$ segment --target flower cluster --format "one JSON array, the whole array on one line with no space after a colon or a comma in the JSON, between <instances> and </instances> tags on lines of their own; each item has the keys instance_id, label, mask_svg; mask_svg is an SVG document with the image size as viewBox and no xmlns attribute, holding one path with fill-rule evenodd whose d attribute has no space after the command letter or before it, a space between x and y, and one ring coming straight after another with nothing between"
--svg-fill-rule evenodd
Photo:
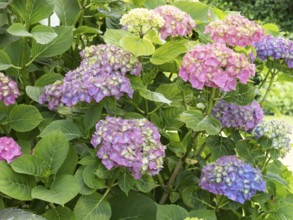
<instances>
[{"instance_id":1,"label":"flower cluster","mask_svg":"<svg viewBox=\"0 0 293 220\"><path fill-rule=\"evenodd\" d=\"M273 148L278 149L280 153L280 156L283 157L289 152L291 148L290 145L290 134L292 134L292 128L289 124L284 121L273 120L271 121L264 121L257 125L253 131L252 132L252 136L253 136L258 139L259 138L263 136L267 136L266 137L271 139Z\"/></svg>"},{"instance_id":2,"label":"flower cluster","mask_svg":"<svg viewBox=\"0 0 293 220\"><path fill-rule=\"evenodd\" d=\"M243 204L247 200L248 200L258 191L266 191L266 182L262 179L262 175L260 170L255 168L248 164L238 159L237 156L223 156L214 162L207 165L202 169L200 180L200 187L210 192L215 194L224 195L232 200Z\"/></svg>"},{"instance_id":3,"label":"flower cluster","mask_svg":"<svg viewBox=\"0 0 293 220\"><path fill-rule=\"evenodd\" d=\"M217 21L211 22L205 29L205 34L209 34L212 40L218 43L227 44L231 46L240 46L244 47L253 44L254 42L258 42L262 40L264 36L264 30L261 26L254 22L242 16L237 14L229 15L224 19Z\"/></svg>"},{"instance_id":4,"label":"flower cluster","mask_svg":"<svg viewBox=\"0 0 293 220\"><path fill-rule=\"evenodd\" d=\"M152 29L158 29L163 26L165 22L163 18L158 14L151 10L141 8L137 8L129 11L127 14L123 15L120 21L120 24L126 29L130 32L139 33L143 35L147 32Z\"/></svg>"},{"instance_id":5,"label":"flower cluster","mask_svg":"<svg viewBox=\"0 0 293 220\"><path fill-rule=\"evenodd\" d=\"M175 37L180 36L184 36L188 35L192 33L192 29L196 26L194 21L190 16L190 15L174 6L170 6L166 5L167 6L161 6L156 8L154 11L163 17L165 21L165 24L161 27L160 31L161 37L162 39L166 39L169 36Z\"/></svg>"},{"instance_id":6,"label":"flower cluster","mask_svg":"<svg viewBox=\"0 0 293 220\"><path fill-rule=\"evenodd\" d=\"M271 57L277 60L282 59L286 62L289 68L293 68L293 41L291 41L282 37L273 37L269 35L267 35L261 42L255 43L255 48L257 52L257 56L262 60L264 60L268 57Z\"/></svg>"},{"instance_id":7,"label":"flower cluster","mask_svg":"<svg viewBox=\"0 0 293 220\"><path fill-rule=\"evenodd\" d=\"M108 117L104 120L99 121L96 125L96 131L93 135L91 143L94 147L100 146L96 155L100 158L107 169L111 169L113 167L126 167L132 172L134 177L138 179L145 174L153 175L158 174L163 165L163 159L165 156L165 147L160 142L160 134L155 126L145 119L136 119L128 120L120 118Z\"/></svg>"},{"instance_id":8,"label":"flower cluster","mask_svg":"<svg viewBox=\"0 0 293 220\"><path fill-rule=\"evenodd\" d=\"M22 154L21 150L19 146L12 138L6 137L1 137L0 140L0 162L1 160L5 160L9 163L13 161L16 158Z\"/></svg>"},{"instance_id":9,"label":"flower cluster","mask_svg":"<svg viewBox=\"0 0 293 220\"><path fill-rule=\"evenodd\" d=\"M184 81L190 81L193 88L202 90L204 86L218 88L223 91L227 91L236 90L237 78L243 84L247 83L249 77L255 75L255 65L250 63L244 54L239 54L235 52L231 49L222 44L215 43L215 44L200 45L196 45L193 49L186 54L183 59L180 70L179 75Z\"/></svg>"},{"instance_id":10,"label":"flower cluster","mask_svg":"<svg viewBox=\"0 0 293 220\"><path fill-rule=\"evenodd\" d=\"M6 106L10 105L15 103L15 99L20 95L16 82L12 80L8 77L4 75L4 74L0 72L0 101L3 100Z\"/></svg>"},{"instance_id":11,"label":"flower cluster","mask_svg":"<svg viewBox=\"0 0 293 220\"><path fill-rule=\"evenodd\" d=\"M133 91L129 79L124 76L128 73L139 76L142 68L142 64L129 53L113 45L108 45L102 44L97 46L91 46L84 49L81 53L82 60L80 66L74 70L67 73L62 81L57 81L53 84L46 86L42 94L39 99L39 103L43 104L48 101L48 106L50 110L64 104L69 107L83 101L88 102L94 101L99 102L106 96L114 96L118 99L126 93L128 96L132 97Z\"/></svg>"},{"instance_id":12,"label":"flower cluster","mask_svg":"<svg viewBox=\"0 0 293 220\"><path fill-rule=\"evenodd\" d=\"M222 127L226 127L227 128L231 127L247 131L254 128L256 125L262 121L264 115L263 111L258 102L254 100L252 103L245 106L239 106L232 103L228 103L223 100L221 100L214 106L213 111L213 116L219 120L222 124Z\"/></svg>"}]
</instances>

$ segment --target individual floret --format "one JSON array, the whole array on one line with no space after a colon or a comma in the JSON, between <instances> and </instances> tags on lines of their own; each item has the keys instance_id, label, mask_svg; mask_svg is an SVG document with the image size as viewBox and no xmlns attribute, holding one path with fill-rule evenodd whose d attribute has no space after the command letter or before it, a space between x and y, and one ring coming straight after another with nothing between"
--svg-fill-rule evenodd
<instances>
[{"instance_id":1,"label":"individual floret","mask_svg":"<svg viewBox=\"0 0 293 220\"><path fill-rule=\"evenodd\" d=\"M255 65L250 63L244 54L240 54L235 52L231 49L227 47L223 44L219 44L197 45L184 56L181 66L180 70L179 75L184 81L190 81L191 85L195 88L201 90L205 87L211 87L218 88L223 91L227 91L236 90L237 78L243 84L247 84L249 77L256 75L255 74Z\"/></svg>"},{"instance_id":2,"label":"individual floret","mask_svg":"<svg viewBox=\"0 0 293 220\"><path fill-rule=\"evenodd\" d=\"M108 170L109 170L113 167L125 167L132 172L134 177L139 180L143 174L154 175L159 173L163 166L163 159L165 156L165 146L160 143L160 135L156 127L147 120L145 119L135 119L129 120L120 118L108 117L104 120L100 120L96 125L96 130L92 138L91 143L94 147L98 147L97 155Z\"/></svg>"},{"instance_id":3,"label":"individual floret","mask_svg":"<svg viewBox=\"0 0 293 220\"><path fill-rule=\"evenodd\" d=\"M258 102L254 100L252 103L245 106L241 106L221 100L214 106L213 111L213 116L217 119L222 123L222 127L227 128L233 127L234 128L242 130L247 131L254 128L257 124L261 122L264 116L264 115L263 111Z\"/></svg>"},{"instance_id":4,"label":"individual floret","mask_svg":"<svg viewBox=\"0 0 293 220\"><path fill-rule=\"evenodd\" d=\"M267 35L262 41L255 44L255 48L257 52L257 57L258 57L262 60L264 60L269 57L270 57L276 60L284 60L287 64L289 68L293 68L293 41L290 40L282 37L273 37L269 35Z\"/></svg>"},{"instance_id":5,"label":"individual floret","mask_svg":"<svg viewBox=\"0 0 293 220\"><path fill-rule=\"evenodd\" d=\"M256 42L258 42L262 40L264 36L264 29L260 25L255 22L248 19L238 14L231 14L233 15L228 15L225 19L212 22L206 26L204 34L209 34L212 40L217 43L227 44L231 46L239 46L243 47L251 45Z\"/></svg>"},{"instance_id":6,"label":"individual floret","mask_svg":"<svg viewBox=\"0 0 293 220\"><path fill-rule=\"evenodd\" d=\"M7 161L9 163L11 162L19 156L22 155L21 149L17 143L12 139L14 138L5 137L1 137L0 140L0 161L3 160Z\"/></svg>"},{"instance_id":7,"label":"individual floret","mask_svg":"<svg viewBox=\"0 0 293 220\"><path fill-rule=\"evenodd\" d=\"M207 190L212 193L219 195L223 195L234 201L238 202L242 204L247 200L248 200L258 191L266 192L266 182L263 180L261 171L242 161L235 156L224 156L216 160L216 162L206 165L202 170L199 184L201 188Z\"/></svg>"},{"instance_id":8,"label":"individual floret","mask_svg":"<svg viewBox=\"0 0 293 220\"><path fill-rule=\"evenodd\" d=\"M274 120L270 120L272 121L264 121L257 125L253 131L252 132L252 136L253 136L257 139L264 136L271 139L273 148L279 150L281 158L282 157L284 157L290 150L291 149L290 144L290 136L292 133L292 128L289 124L284 121Z\"/></svg>"},{"instance_id":9,"label":"individual floret","mask_svg":"<svg viewBox=\"0 0 293 220\"><path fill-rule=\"evenodd\" d=\"M4 74L0 72L0 101L4 101L4 104L7 106L15 103L16 97L17 99L20 95L16 82L12 80L8 77L4 75Z\"/></svg>"},{"instance_id":10,"label":"individual floret","mask_svg":"<svg viewBox=\"0 0 293 220\"><path fill-rule=\"evenodd\" d=\"M166 39L169 36L175 37L180 36L186 36L192 34L192 29L196 26L194 21L190 16L190 15L176 7L175 6L171 6L165 5L166 6L161 6L156 8L154 11L159 14L164 18L165 22L165 24L161 27L160 32L162 39Z\"/></svg>"}]
</instances>

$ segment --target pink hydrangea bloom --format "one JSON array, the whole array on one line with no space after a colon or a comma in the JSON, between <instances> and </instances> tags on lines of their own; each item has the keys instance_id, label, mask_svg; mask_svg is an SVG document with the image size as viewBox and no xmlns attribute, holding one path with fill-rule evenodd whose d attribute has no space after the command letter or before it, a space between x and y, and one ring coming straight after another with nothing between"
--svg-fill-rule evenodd
<instances>
[{"instance_id":1,"label":"pink hydrangea bloom","mask_svg":"<svg viewBox=\"0 0 293 220\"><path fill-rule=\"evenodd\" d=\"M223 44L214 43L216 44L196 45L193 49L186 54L183 59L180 70L179 75L184 81L190 81L191 85L195 88L201 90L205 87L211 87L218 88L223 91L227 91L236 90L237 78L242 84L246 84L250 76L255 76L255 65L249 62L245 55L236 53L232 49L228 48Z\"/></svg>"},{"instance_id":2,"label":"pink hydrangea bloom","mask_svg":"<svg viewBox=\"0 0 293 220\"><path fill-rule=\"evenodd\" d=\"M15 103L15 99L20 95L17 85L17 83L6 76L2 73L0 71L0 101L3 100L6 106L10 105Z\"/></svg>"},{"instance_id":3,"label":"pink hydrangea bloom","mask_svg":"<svg viewBox=\"0 0 293 220\"><path fill-rule=\"evenodd\" d=\"M205 29L205 34L209 34L212 40L217 43L221 43L225 44L226 43L231 46L239 46L244 47L260 41L264 38L264 29L259 25L257 23L237 14L229 15L224 19L217 21L211 22Z\"/></svg>"},{"instance_id":4,"label":"pink hydrangea bloom","mask_svg":"<svg viewBox=\"0 0 293 220\"><path fill-rule=\"evenodd\" d=\"M184 36L188 35L192 33L192 29L196 26L194 21L190 16L190 15L176 7L175 6L165 5L166 6L161 6L156 8L154 11L159 14L164 18L165 22L163 26L161 27L160 32L162 39L166 39L169 36L177 37L178 36Z\"/></svg>"},{"instance_id":5,"label":"pink hydrangea bloom","mask_svg":"<svg viewBox=\"0 0 293 220\"><path fill-rule=\"evenodd\" d=\"M21 150L19 146L12 138L6 137L1 137L0 140L0 162L1 160L5 160L9 163L12 162L15 158L21 155L23 155L22 154Z\"/></svg>"}]
</instances>

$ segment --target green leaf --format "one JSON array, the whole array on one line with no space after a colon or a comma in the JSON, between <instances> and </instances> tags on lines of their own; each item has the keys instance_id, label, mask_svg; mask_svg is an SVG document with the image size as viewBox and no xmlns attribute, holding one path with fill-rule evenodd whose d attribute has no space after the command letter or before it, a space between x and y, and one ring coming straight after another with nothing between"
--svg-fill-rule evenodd
<instances>
[{"instance_id":1,"label":"green leaf","mask_svg":"<svg viewBox=\"0 0 293 220\"><path fill-rule=\"evenodd\" d=\"M190 217L194 217L201 218L205 220L217 220L217 218L214 210L198 209L200 210L193 210L189 213L190 215Z\"/></svg>"},{"instance_id":2,"label":"green leaf","mask_svg":"<svg viewBox=\"0 0 293 220\"><path fill-rule=\"evenodd\" d=\"M180 114L179 120L185 123L186 125L186 127L190 128L195 131L206 131L208 134L213 135L217 134L220 132L221 128L221 123L217 120L214 118L210 116L204 116L202 112L198 110L187 110Z\"/></svg>"},{"instance_id":3,"label":"green leaf","mask_svg":"<svg viewBox=\"0 0 293 220\"><path fill-rule=\"evenodd\" d=\"M0 192L5 194L15 199L20 200L30 200L32 199L31 194L32 189L35 185L35 179L34 177L22 174L15 173L5 162L1 161L0 164Z\"/></svg>"},{"instance_id":4,"label":"green leaf","mask_svg":"<svg viewBox=\"0 0 293 220\"><path fill-rule=\"evenodd\" d=\"M55 38L49 43L45 45L39 44L35 41L33 41L32 48L32 55L34 58L39 57L50 57L58 55L63 53L69 49L71 47L72 43L73 35L73 31L72 27L66 26L60 26L53 29L58 36Z\"/></svg>"},{"instance_id":5,"label":"green leaf","mask_svg":"<svg viewBox=\"0 0 293 220\"><path fill-rule=\"evenodd\" d=\"M208 192L199 189L198 186L192 185L191 185L184 188L181 195L184 203L185 204L189 207L195 209L207 208L209 206L205 204L210 204L211 202L210 196Z\"/></svg>"},{"instance_id":6,"label":"green leaf","mask_svg":"<svg viewBox=\"0 0 293 220\"><path fill-rule=\"evenodd\" d=\"M48 220L76 220L76 219L73 213L70 209L66 207L58 206L57 208L48 210L44 215L44 217Z\"/></svg>"},{"instance_id":7,"label":"green leaf","mask_svg":"<svg viewBox=\"0 0 293 220\"><path fill-rule=\"evenodd\" d=\"M78 182L80 187L80 192L78 192L82 195L89 195L95 192L97 190L88 187L84 182L82 175L82 173L84 169L83 165L82 167L78 168L78 170L76 171L74 176L75 178Z\"/></svg>"},{"instance_id":8,"label":"green leaf","mask_svg":"<svg viewBox=\"0 0 293 220\"><path fill-rule=\"evenodd\" d=\"M186 1L183 1L179 2L175 2L174 5L175 6L189 14L194 20L198 20L202 22L209 22L209 12L210 6L200 2L192 2Z\"/></svg>"},{"instance_id":9,"label":"green leaf","mask_svg":"<svg viewBox=\"0 0 293 220\"><path fill-rule=\"evenodd\" d=\"M178 41L170 41L156 49L152 56L152 57L150 60L153 64L158 65L159 65L172 61L174 61L176 57L177 57L181 54L186 53L188 50L186 46L184 45L189 41L185 40L182 40Z\"/></svg>"},{"instance_id":10,"label":"green leaf","mask_svg":"<svg viewBox=\"0 0 293 220\"><path fill-rule=\"evenodd\" d=\"M135 183L135 180L133 176L126 172L123 173L123 174L118 177L118 185L121 190L122 190L127 196L130 190L131 190Z\"/></svg>"},{"instance_id":11,"label":"green leaf","mask_svg":"<svg viewBox=\"0 0 293 220\"><path fill-rule=\"evenodd\" d=\"M57 173L57 175L61 175L68 174L73 175L76 169L77 164L78 160L78 156L75 147L71 146L69 146L69 150L65 160L64 161L62 165L59 169Z\"/></svg>"},{"instance_id":12,"label":"green leaf","mask_svg":"<svg viewBox=\"0 0 293 220\"><path fill-rule=\"evenodd\" d=\"M92 220L96 219L103 220L109 220L111 216L111 208L109 202L107 202L104 198L103 200L101 195L97 193L94 193L94 194L86 196L81 196L77 202L74 211L77 220Z\"/></svg>"},{"instance_id":13,"label":"green leaf","mask_svg":"<svg viewBox=\"0 0 293 220\"><path fill-rule=\"evenodd\" d=\"M212 156L214 160L219 158L219 157L227 155L231 155L235 154L234 146L235 146L232 140L231 139L219 136L208 136L208 137L206 140L206 144L210 147L211 153Z\"/></svg>"},{"instance_id":14,"label":"green leaf","mask_svg":"<svg viewBox=\"0 0 293 220\"><path fill-rule=\"evenodd\" d=\"M86 129L88 130L95 126L95 125L97 122L101 117L101 113L103 108L103 105L101 104L97 104L90 106L90 108L86 110L85 115L84 113L83 121L85 128Z\"/></svg>"},{"instance_id":15,"label":"green leaf","mask_svg":"<svg viewBox=\"0 0 293 220\"><path fill-rule=\"evenodd\" d=\"M55 6L54 10L59 18L62 24L65 25L70 26L75 24L79 16L81 11L80 10L78 0L54 0Z\"/></svg>"},{"instance_id":16,"label":"green leaf","mask_svg":"<svg viewBox=\"0 0 293 220\"><path fill-rule=\"evenodd\" d=\"M63 206L66 203L72 199L78 194L80 189L79 185L77 181L73 176L69 175L63 175L61 176L57 176L51 185L50 189L47 189L43 186L39 185L33 188L32 193L32 197L36 199L38 199L49 202L59 204Z\"/></svg>"},{"instance_id":17,"label":"green leaf","mask_svg":"<svg viewBox=\"0 0 293 220\"><path fill-rule=\"evenodd\" d=\"M237 86L236 91L232 91L227 93L224 99L225 99L225 101L239 105L247 105L251 103L254 99L255 95L255 89L253 85L249 84L242 84L238 83Z\"/></svg>"},{"instance_id":18,"label":"green leaf","mask_svg":"<svg viewBox=\"0 0 293 220\"><path fill-rule=\"evenodd\" d=\"M9 5L12 0L1 0L0 3L0 9L4 9Z\"/></svg>"},{"instance_id":19,"label":"green leaf","mask_svg":"<svg viewBox=\"0 0 293 220\"><path fill-rule=\"evenodd\" d=\"M236 149L239 156L249 162L253 162L257 157L259 155L255 155L255 151L252 151L251 146L247 141L243 140L244 141L238 141L236 144ZM261 156L263 156L262 154Z\"/></svg>"},{"instance_id":20,"label":"green leaf","mask_svg":"<svg viewBox=\"0 0 293 220\"><path fill-rule=\"evenodd\" d=\"M281 184L282 185L288 187L288 182L284 179L278 174L270 172L268 172L264 175L263 176L264 178L270 180L270 181L274 181Z\"/></svg>"},{"instance_id":21,"label":"green leaf","mask_svg":"<svg viewBox=\"0 0 293 220\"><path fill-rule=\"evenodd\" d=\"M154 201L145 195L138 193L132 192L131 191L127 197L125 194L116 195L115 197L111 198L110 202L112 210L112 214L111 219L120 220L126 219L137 220L149 220L156 219L156 215L157 207Z\"/></svg>"},{"instance_id":22,"label":"green leaf","mask_svg":"<svg viewBox=\"0 0 293 220\"><path fill-rule=\"evenodd\" d=\"M39 87L43 87L49 84L51 84L57 81L58 80L64 79L63 78L63 76L61 74L57 73L47 73L43 75L35 81L35 86Z\"/></svg>"},{"instance_id":23,"label":"green leaf","mask_svg":"<svg viewBox=\"0 0 293 220\"><path fill-rule=\"evenodd\" d=\"M134 187L137 188L135 189L141 192L146 193L150 192L150 191L158 186L154 181L152 177L147 175L145 175L141 178L136 180L135 181Z\"/></svg>"},{"instance_id":24,"label":"green leaf","mask_svg":"<svg viewBox=\"0 0 293 220\"><path fill-rule=\"evenodd\" d=\"M103 37L104 40L107 44L111 44L115 45L121 48L120 43L119 43L122 38L130 36L134 36L132 34L124 30L118 29L120 30L112 29L107 29Z\"/></svg>"},{"instance_id":25,"label":"green leaf","mask_svg":"<svg viewBox=\"0 0 293 220\"><path fill-rule=\"evenodd\" d=\"M1 50L0 51L0 71L3 70L5 70L11 67L12 66L11 64L11 60L9 56L5 51Z\"/></svg>"},{"instance_id":26,"label":"green leaf","mask_svg":"<svg viewBox=\"0 0 293 220\"><path fill-rule=\"evenodd\" d=\"M84 183L90 188L96 189L100 189L107 188L107 187L104 180L99 178L95 175L95 171L96 171L98 167L97 164L92 164L87 166L83 169L83 170L82 174Z\"/></svg>"},{"instance_id":27,"label":"green leaf","mask_svg":"<svg viewBox=\"0 0 293 220\"><path fill-rule=\"evenodd\" d=\"M49 17L53 11L54 7L53 1L49 0L28 0L24 1L14 0L13 1L10 5L13 11L17 12L17 14L25 20L27 24L27 26L34 24L44 19Z\"/></svg>"},{"instance_id":28,"label":"green leaf","mask_svg":"<svg viewBox=\"0 0 293 220\"><path fill-rule=\"evenodd\" d=\"M31 175L39 177L44 177L46 173L47 169L47 167L43 160L32 155L26 154L15 159L11 164L12 169L16 172L19 173Z\"/></svg>"},{"instance_id":29,"label":"green leaf","mask_svg":"<svg viewBox=\"0 0 293 220\"><path fill-rule=\"evenodd\" d=\"M164 95L160 94L161 93L151 91L143 88L142 88L138 90L140 95L146 99L152 101L163 103L170 105L172 102L172 101L164 97Z\"/></svg>"},{"instance_id":30,"label":"green leaf","mask_svg":"<svg viewBox=\"0 0 293 220\"><path fill-rule=\"evenodd\" d=\"M46 164L49 173L56 174L59 169L65 160L69 150L69 144L65 136L61 131L56 130L49 133L40 140L35 147L34 154Z\"/></svg>"},{"instance_id":31,"label":"green leaf","mask_svg":"<svg viewBox=\"0 0 293 220\"><path fill-rule=\"evenodd\" d=\"M20 132L24 132L29 131L37 127L39 124L43 119L40 113L36 107L30 105L26 105L22 104L23 105L15 105L11 111L10 112L8 119L9 120L8 125L13 129L16 131Z\"/></svg>"},{"instance_id":32,"label":"green leaf","mask_svg":"<svg viewBox=\"0 0 293 220\"><path fill-rule=\"evenodd\" d=\"M57 35L53 29L51 27L42 25L37 25L32 29L31 33L33 37L36 41L37 43L42 44L47 44L49 43L57 37Z\"/></svg>"},{"instance_id":33,"label":"green leaf","mask_svg":"<svg viewBox=\"0 0 293 220\"><path fill-rule=\"evenodd\" d=\"M258 139L257 140L257 141L261 146L262 147L266 150L273 148L272 143L272 139L269 138L265 136L263 136Z\"/></svg>"},{"instance_id":34,"label":"green leaf","mask_svg":"<svg viewBox=\"0 0 293 220\"><path fill-rule=\"evenodd\" d=\"M23 24L19 23L15 23L11 25L7 30L7 32L11 34L12 35L26 37L30 37L33 35L27 31Z\"/></svg>"},{"instance_id":35,"label":"green leaf","mask_svg":"<svg viewBox=\"0 0 293 220\"><path fill-rule=\"evenodd\" d=\"M33 100L37 102L39 102L39 98L43 92L43 88L34 86L26 86L25 90L27 95Z\"/></svg>"},{"instance_id":36,"label":"green leaf","mask_svg":"<svg viewBox=\"0 0 293 220\"><path fill-rule=\"evenodd\" d=\"M156 220L171 220L169 219L176 220L182 220L186 218L187 217L189 217L189 213L183 208L179 206L175 205L157 205L157 209Z\"/></svg>"},{"instance_id":37,"label":"green leaf","mask_svg":"<svg viewBox=\"0 0 293 220\"><path fill-rule=\"evenodd\" d=\"M261 26L265 29L266 34L269 34L273 36L277 37L278 33L279 33L279 29L277 25L273 23L268 23Z\"/></svg>"},{"instance_id":38,"label":"green leaf","mask_svg":"<svg viewBox=\"0 0 293 220\"><path fill-rule=\"evenodd\" d=\"M87 26L79 26L74 30L74 34L76 35L81 34L99 34L100 32L100 30L99 29ZM109 30L108 28L107 31Z\"/></svg>"},{"instance_id":39,"label":"green leaf","mask_svg":"<svg viewBox=\"0 0 293 220\"><path fill-rule=\"evenodd\" d=\"M39 215L37 215L28 211L23 210L14 208L8 208L0 211L1 220L46 220L46 219ZM55 220L57 220L56 218Z\"/></svg>"},{"instance_id":40,"label":"green leaf","mask_svg":"<svg viewBox=\"0 0 293 220\"><path fill-rule=\"evenodd\" d=\"M165 2L162 0L146 0L144 6L148 9L154 9L159 6L165 5Z\"/></svg>"},{"instance_id":41,"label":"green leaf","mask_svg":"<svg viewBox=\"0 0 293 220\"><path fill-rule=\"evenodd\" d=\"M141 56L145 56L153 54L155 50L155 48L151 41L147 40L148 39L141 38L138 36L125 36L127 37L123 37L119 42L119 43L123 49L124 48L127 51L132 53L133 54L137 57Z\"/></svg>"},{"instance_id":42,"label":"green leaf","mask_svg":"<svg viewBox=\"0 0 293 220\"><path fill-rule=\"evenodd\" d=\"M56 130L60 130L66 137L69 141L83 136L83 135L79 129L72 121L66 120L56 120L51 123L43 130L39 136L42 137L46 136L49 133Z\"/></svg>"}]
</instances>

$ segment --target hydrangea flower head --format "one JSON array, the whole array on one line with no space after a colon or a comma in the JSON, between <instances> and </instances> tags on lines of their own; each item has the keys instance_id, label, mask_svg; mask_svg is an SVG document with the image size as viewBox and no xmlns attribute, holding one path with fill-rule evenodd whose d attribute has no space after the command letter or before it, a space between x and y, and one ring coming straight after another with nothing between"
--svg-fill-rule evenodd
<instances>
[{"instance_id":1,"label":"hydrangea flower head","mask_svg":"<svg viewBox=\"0 0 293 220\"><path fill-rule=\"evenodd\" d=\"M190 15L185 12L174 6L170 6L166 5L165 6L161 6L154 9L155 12L159 14L164 18L165 22L165 24L161 27L160 32L162 39L166 39L169 36L175 37L180 36L184 36L188 35L192 33L192 29L196 26L194 21L190 16Z\"/></svg>"},{"instance_id":2,"label":"hydrangea flower head","mask_svg":"<svg viewBox=\"0 0 293 220\"><path fill-rule=\"evenodd\" d=\"M0 72L0 101L2 101L3 100L5 105L7 106L15 103L15 99L20 95L16 82L12 80L8 77L4 75L4 74Z\"/></svg>"},{"instance_id":3,"label":"hydrangea flower head","mask_svg":"<svg viewBox=\"0 0 293 220\"><path fill-rule=\"evenodd\" d=\"M293 68L293 41L290 40L282 37L273 37L269 35L267 35L261 42L255 43L255 48L257 52L257 56L262 60L264 60L269 57L271 57L276 60L278 60L283 59L287 64L289 68Z\"/></svg>"},{"instance_id":4,"label":"hydrangea flower head","mask_svg":"<svg viewBox=\"0 0 293 220\"><path fill-rule=\"evenodd\" d=\"M22 154L21 150L19 146L12 138L6 137L1 137L0 140L0 162L1 160L5 160L9 163L13 161L16 158Z\"/></svg>"},{"instance_id":5,"label":"hydrangea flower head","mask_svg":"<svg viewBox=\"0 0 293 220\"><path fill-rule=\"evenodd\" d=\"M278 149L280 153L280 156L283 157L289 152L291 148L290 145L290 136L292 133L292 128L289 124L284 121L274 120L270 120L272 121L264 121L257 125L252 132L252 136L253 136L257 139L263 136L264 136L271 139L273 148Z\"/></svg>"},{"instance_id":6,"label":"hydrangea flower head","mask_svg":"<svg viewBox=\"0 0 293 220\"><path fill-rule=\"evenodd\" d=\"M242 130L247 131L254 128L257 124L261 122L264 116L263 110L262 109L257 101L255 99L252 103L245 106L239 106L232 103L227 103L226 101L222 100L221 100L214 106L213 111L213 116L217 119L222 123L222 127L230 128L231 127Z\"/></svg>"},{"instance_id":7,"label":"hydrangea flower head","mask_svg":"<svg viewBox=\"0 0 293 220\"><path fill-rule=\"evenodd\" d=\"M165 156L165 147L160 142L160 135L156 127L147 120L145 119L134 119L128 120L120 118L108 117L104 120L99 121L96 125L96 131L93 135L91 143L94 147L100 146L99 147L97 155L108 170L109 170L113 167L125 167L132 172L134 177L138 180L143 174L154 175L159 173L163 166L163 159Z\"/></svg>"},{"instance_id":8,"label":"hydrangea flower head","mask_svg":"<svg viewBox=\"0 0 293 220\"><path fill-rule=\"evenodd\" d=\"M259 25L255 22L248 19L238 14L234 14L232 15L228 15L225 19L217 21L211 22L205 29L205 34L209 34L212 40L217 43L227 44L231 46L239 46L243 47L251 45L255 42L258 42L262 40L264 36L264 29Z\"/></svg>"},{"instance_id":9,"label":"hydrangea flower head","mask_svg":"<svg viewBox=\"0 0 293 220\"><path fill-rule=\"evenodd\" d=\"M43 92L39 99L39 103L43 104L48 100L48 106L50 110L63 105L70 107L84 101L88 103L92 101L99 102L107 96L115 96L118 100L122 95L127 94L130 98L134 94L129 79L125 77L126 73L138 76L140 74L142 67L141 63L131 54L115 46L102 44L97 46L91 46L86 48L80 53L82 58L83 58L79 67L67 73L62 81L58 81L45 87Z\"/></svg>"},{"instance_id":10,"label":"hydrangea flower head","mask_svg":"<svg viewBox=\"0 0 293 220\"><path fill-rule=\"evenodd\" d=\"M199 184L201 188L209 191L214 194L223 195L234 201L238 202L242 204L247 200L248 200L258 191L266 191L266 182L263 180L261 171L242 161L235 156L224 156L216 160L216 162L206 165L202 170Z\"/></svg>"},{"instance_id":11,"label":"hydrangea flower head","mask_svg":"<svg viewBox=\"0 0 293 220\"><path fill-rule=\"evenodd\" d=\"M255 76L255 65L250 63L244 54L240 54L235 52L231 49L222 44L215 43L215 44L200 45L196 45L193 49L186 53L183 59L180 70L179 75L184 81L190 81L191 85L195 88L201 90L205 87L211 87L218 88L223 91L227 91L236 90L237 78L243 84L247 83L250 76Z\"/></svg>"},{"instance_id":12,"label":"hydrangea flower head","mask_svg":"<svg viewBox=\"0 0 293 220\"><path fill-rule=\"evenodd\" d=\"M137 8L131 10L120 19L120 24L126 29L130 32L137 33L139 33L143 35L147 33L149 30L153 29L157 29L161 28L164 24L165 22L163 18L158 14L151 10L141 8Z\"/></svg>"}]
</instances>

